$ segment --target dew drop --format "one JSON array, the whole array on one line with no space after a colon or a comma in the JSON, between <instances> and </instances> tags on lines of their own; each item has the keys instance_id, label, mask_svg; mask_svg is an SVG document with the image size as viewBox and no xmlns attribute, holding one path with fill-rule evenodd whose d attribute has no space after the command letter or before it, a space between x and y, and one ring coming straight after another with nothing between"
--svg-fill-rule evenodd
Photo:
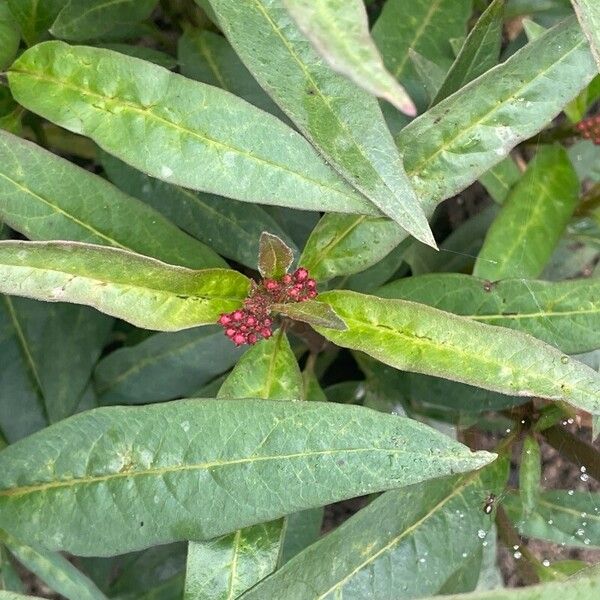
<instances>
[{"instance_id":1,"label":"dew drop","mask_svg":"<svg viewBox=\"0 0 600 600\"><path fill-rule=\"evenodd\" d=\"M567 356L562 356L561 359L561 363L566 364L569 362L569 357Z\"/></svg>"},{"instance_id":2,"label":"dew drop","mask_svg":"<svg viewBox=\"0 0 600 600\"><path fill-rule=\"evenodd\" d=\"M486 531L482 529L479 529L477 533L477 534L480 539L484 539L486 536Z\"/></svg>"},{"instance_id":3,"label":"dew drop","mask_svg":"<svg viewBox=\"0 0 600 600\"><path fill-rule=\"evenodd\" d=\"M585 534L585 530L580 528L576 531L576 535L579 536L583 536Z\"/></svg>"},{"instance_id":4,"label":"dew drop","mask_svg":"<svg viewBox=\"0 0 600 600\"><path fill-rule=\"evenodd\" d=\"M573 496L574 494L574 490L568 490L568 492L567 492L569 496Z\"/></svg>"},{"instance_id":5,"label":"dew drop","mask_svg":"<svg viewBox=\"0 0 600 600\"><path fill-rule=\"evenodd\" d=\"M519 560L522 556L522 553L519 551L515 551L513 555L515 559Z\"/></svg>"},{"instance_id":6,"label":"dew drop","mask_svg":"<svg viewBox=\"0 0 600 600\"><path fill-rule=\"evenodd\" d=\"M554 524L553 523L553 520L551 519L550 519L546 522L550 525Z\"/></svg>"},{"instance_id":7,"label":"dew drop","mask_svg":"<svg viewBox=\"0 0 600 600\"><path fill-rule=\"evenodd\" d=\"M548 559L544 559L542 562L543 566L545 567L549 567L550 565L550 561Z\"/></svg>"},{"instance_id":8,"label":"dew drop","mask_svg":"<svg viewBox=\"0 0 600 600\"><path fill-rule=\"evenodd\" d=\"M580 476L580 480L584 482L587 482L589 479L589 475L586 473L582 473Z\"/></svg>"},{"instance_id":9,"label":"dew drop","mask_svg":"<svg viewBox=\"0 0 600 600\"><path fill-rule=\"evenodd\" d=\"M461 556L464 558L467 558L468 554L465 552L463 552Z\"/></svg>"},{"instance_id":10,"label":"dew drop","mask_svg":"<svg viewBox=\"0 0 600 600\"><path fill-rule=\"evenodd\" d=\"M592 542L591 541L589 538L585 538L584 540L584 544L587 545L588 545Z\"/></svg>"},{"instance_id":11,"label":"dew drop","mask_svg":"<svg viewBox=\"0 0 600 600\"><path fill-rule=\"evenodd\" d=\"M172 169L169 167L165 165L163 165L160 170L161 174L161 176L166 178L170 177L173 173Z\"/></svg>"}]
</instances>

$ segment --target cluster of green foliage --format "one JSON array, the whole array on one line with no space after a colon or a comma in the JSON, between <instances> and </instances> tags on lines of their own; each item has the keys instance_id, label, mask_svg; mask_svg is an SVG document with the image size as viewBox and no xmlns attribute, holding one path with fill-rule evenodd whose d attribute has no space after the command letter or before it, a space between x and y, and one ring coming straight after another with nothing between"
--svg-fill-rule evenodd
<instances>
[{"instance_id":1,"label":"cluster of green foliage","mask_svg":"<svg viewBox=\"0 0 600 600\"><path fill-rule=\"evenodd\" d=\"M579 548L600 548L600 495L585 488L588 477L600 478L600 451L567 426L577 420L596 435L600 420L600 146L578 138L577 123L591 116L600 97L600 2L588 0L0 0L0 320L0 600L26 598L19 564L68 600L215 600L408 599L450 594L452 598L511 600L592 600L600 591L599 568L575 560L551 562L521 546L521 535ZM301 265L318 284L319 295L306 301L267 304L275 333L247 346L233 344L221 327L267 280L281 281ZM542 489L540 440L544 439L581 468L582 490ZM367 505L326 536L321 533L325 505L359 496L370 496ZM449 230L442 202L470 188L463 198L486 196L482 209ZM527 588L505 590L496 563L498 543L508 546ZM508 486L510 457L522 447L517 484ZM499 439L497 448L483 447L483 439Z\"/></svg>"}]
</instances>

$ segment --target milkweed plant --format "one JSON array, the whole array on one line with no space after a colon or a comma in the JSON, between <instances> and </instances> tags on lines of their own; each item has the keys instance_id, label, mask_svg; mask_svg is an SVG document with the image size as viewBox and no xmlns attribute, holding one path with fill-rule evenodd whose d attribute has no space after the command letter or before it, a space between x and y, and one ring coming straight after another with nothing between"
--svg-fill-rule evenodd
<instances>
[{"instance_id":1,"label":"milkweed plant","mask_svg":"<svg viewBox=\"0 0 600 600\"><path fill-rule=\"evenodd\" d=\"M600 226L600 1L580 0L0 0L0 559L0 600L39 598L142 600L401 600L439 596L469 600L590 600L600 597L600 473ZM571 465L577 485L547 478L549 455Z\"/></svg>"}]
</instances>

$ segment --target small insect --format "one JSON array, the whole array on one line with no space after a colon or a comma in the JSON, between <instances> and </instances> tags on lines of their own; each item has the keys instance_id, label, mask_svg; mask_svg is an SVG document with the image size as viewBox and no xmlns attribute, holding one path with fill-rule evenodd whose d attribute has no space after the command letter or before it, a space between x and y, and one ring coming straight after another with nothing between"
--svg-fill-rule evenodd
<instances>
[{"instance_id":1,"label":"small insect","mask_svg":"<svg viewBox=\"0 0 600 600\"><path fill-rule=\"evenodd\" d=\"M496 495L492 493L487 497L485 502L483 508L484 513L490 515L494 507L495 501L496 503Z\"/></svg>"}]
</instances>

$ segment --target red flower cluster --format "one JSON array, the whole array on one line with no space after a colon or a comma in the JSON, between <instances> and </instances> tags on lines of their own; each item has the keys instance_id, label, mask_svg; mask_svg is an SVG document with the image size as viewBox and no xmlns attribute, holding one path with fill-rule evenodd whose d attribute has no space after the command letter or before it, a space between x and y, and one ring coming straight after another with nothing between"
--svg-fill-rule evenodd
<instances>
[{"instance_id":1,"label":"red flower cluster","mask_svg":"<svg viewBox=\"0 0 600 600\"><path fill-rule=\"evenodd\" d=\"M250 293L242 308L220 316L218 323L224 327L226 336L230 338L237 346L244 344L252 345L261 339L266 339L272 336L272 320L270 316L271 308L273 304L300 302L312 299L317 296L316 281L310 277L307 269L300 267L291 275L286 273L280 280L270 279L265 279L259 284L254 283Z\"/></svg>"},{"instance_id":2,"label":"red flower cluster","mask_svg":"<svg viewBox=\"0 0 600 600\"><path fill-rule=\"evenodd\" d=\"M586 139L590 139L595 145L600 145L600 114L595 116L585 119L581 121L576 125L576 129L580 132L581 136Z\"/></svg>"}]
</instances>

